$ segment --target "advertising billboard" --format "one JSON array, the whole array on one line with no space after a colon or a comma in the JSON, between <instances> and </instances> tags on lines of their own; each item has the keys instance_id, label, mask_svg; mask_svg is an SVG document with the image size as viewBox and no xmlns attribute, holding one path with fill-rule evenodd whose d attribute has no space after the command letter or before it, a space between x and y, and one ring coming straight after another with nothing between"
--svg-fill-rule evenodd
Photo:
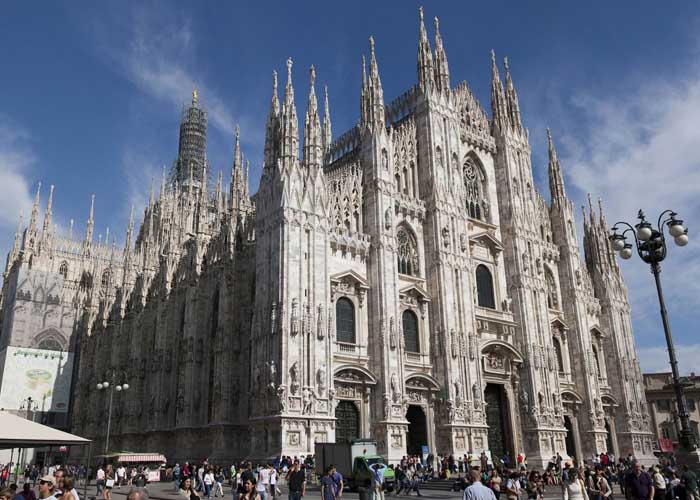
<instances>
[{"instance_id":1,"label":"advertising billboard","mask_svg":"<svg viewBox=\"0 0 700 500\"><path fill-rule=\"evenodd\" d=\"M1 358L5 360L0 385L0 407L9 410L16 410L20 408L29 396L38 404L36 411L45 412L68 412L72 374L74 354L60 351L13 347L4 348Z\"/></svg>"}]
</instances>

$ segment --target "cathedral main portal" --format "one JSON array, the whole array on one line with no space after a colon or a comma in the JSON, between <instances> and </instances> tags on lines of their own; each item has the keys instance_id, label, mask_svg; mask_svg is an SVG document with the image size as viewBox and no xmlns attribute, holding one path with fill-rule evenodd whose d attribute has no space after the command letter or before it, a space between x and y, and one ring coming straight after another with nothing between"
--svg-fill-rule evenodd
<instances>
[{"instance_id":1,"label":"cathedral main portal","mask_svg":"<svg viewBox=\"0 0 700 500\"><path fill-rule=\"evenodd\" d=\"M488 447L493 458L504 456L506 452L511 453L512 451L509 444L508 425L510 414L503 385L499 384L487 384L484 395L486 405L486 422L488 426Z\"/></svg>"},{"instance_id":2,"label":"cathedral main portal","mask_svg":"<svg viewBox=\"0 0 700 500\"><path fill-rule=\"evenodd\" d=\"M336 443L349 442L359 438L360 424L360 414L356 404L350 401L340 401L335 411L336 423Z\"/></svg>"},{"instance_id":3,"label":"cathedral main portal","mask_svg":"<svg viewBox=\"0 0 700 500\"><path fill-rule=\"evenodd\" d=\"M407 412L406 417L409 423L407 435L407 453L410 455L421 455L422 451L422 446L428 446L428 440L426 416L422 407L417 405L410 405Z\"/></svg>"}]
</instances>

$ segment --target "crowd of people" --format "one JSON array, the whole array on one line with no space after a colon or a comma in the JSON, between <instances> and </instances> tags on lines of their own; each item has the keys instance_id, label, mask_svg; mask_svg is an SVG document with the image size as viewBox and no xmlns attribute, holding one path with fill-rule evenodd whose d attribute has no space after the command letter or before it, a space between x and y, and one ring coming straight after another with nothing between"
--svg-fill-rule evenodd
<instances>
[{"instance_id":1,"label":"crowd of people","mask_svg":"<svg viewBox=\"0 0 700 500\"><path fill-rule=\"evenodd\" d=\"M500 465L494 466L490 463L471 466L466 477L460 474L454 489L464 489L464 500L498 500L504 495L509 500L542 500L545 492L549 488L556 493L559 488L564 500L614 500L617 491L627 500L700 500L697 475L686 465L679 467L672 455L668 458L662 458L659 463L647 469L631 455L616 462L614 456L604 453L578 464L571 460L565 460L558 454L554 456L543 472L528 468L524 462L515 468L505 467L502 460Z\"/></svg>"},{"instance_id":2,"label":"crowd of people","mask_svg":"<svg viewBox=\"0 0 700 500\"><path fill-rule=\"evenodd\" d=\"M518 455L512 464L508 455L494 459L483 453L456 457L451 455L405 456L396 464L375 463L371 467L371 484L361 485L375 500L385 500L385 495L422 495L420 488L430 481L449 480L455 491L464 491L462 500L512 500L542 500L546 489L567 500L614 500L618 493L627 500L700 500L697 476L686 466L678 466L673 456L660 459L658 464L647 469L630 456L616 460L613 455L604 453L579 463L556 454L542 471L528 468L526 456ZM253 466L253 462L244 462L226 467L209 464L207 460L197 464L187 462L164 469L164 479L172 481L172 495L189 500L198 500L231 496L236 500L274 500L283 493L279 485L284 485L289 500L300 500L305 496L308 483L320 484L322 500L340 500L347 486L342 476L334 466L327 467L319 479L314 476L314 457L283 457ZM81 500L76 486L90 476L96 480L98 500L112 500L112 489L129 488L128 500L148 500L148 474L144 466L109 465L96 467L94 474L82 466L20 467L10 465L0 466L0 500ZM384 480L386 468L392 468L396 482L388 486Z\"/></svg>"}]
</instances>

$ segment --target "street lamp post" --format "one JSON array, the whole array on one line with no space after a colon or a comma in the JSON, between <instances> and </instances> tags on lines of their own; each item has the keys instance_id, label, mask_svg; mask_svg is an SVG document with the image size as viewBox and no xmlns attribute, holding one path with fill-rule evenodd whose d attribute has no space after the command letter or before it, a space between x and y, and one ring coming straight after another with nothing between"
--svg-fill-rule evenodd
<instances>
[{"instance_id":1,"label":"street lamp post","mask_svg":"<svg viewBox=\"0 0 700 500\"><path fill-rule=\"evenodd\" d=\"M656 286L662 320L672 373L673 383L677 402L678 414L681 426L679 441L681 448L688 451L694 451L696 447L694 434L690 427L689 416L683 390L678 371L678 365L662 289L660 278L661 269L660 264L665 258L667 253L667 246L664 231L667 228L676 245L682 247L688 244L688 231L683 225L683 221L676 218L678 214L670 210L663 211L659 216L656 229L648 220L641 209L637 215L639 222L633 226L626 222L617 222L611 229L610 239L614 250L619 253L620 258L627 260L633 256L633 245L627 242L626 235L631 232L639 256L643 261L650 265Z\"/></svg>"},{"instance_id":2,"label":"street lamp post","mask_svg":"<svg viewBox=\"0 0 700 500\"><path fill-rule=\"evenodd\" d=\"M129 383L124 383L115 385L114 380L114 375L112 375L112 383L107 381L98 383L95 387L99 390L110 390L109 396L108 417L105 442L105 448L104 450L105 456L108 454L111 423L112 409L114 391L120 392L123 390L125 391L129 389Z\"/></svg>"}]
</instances>

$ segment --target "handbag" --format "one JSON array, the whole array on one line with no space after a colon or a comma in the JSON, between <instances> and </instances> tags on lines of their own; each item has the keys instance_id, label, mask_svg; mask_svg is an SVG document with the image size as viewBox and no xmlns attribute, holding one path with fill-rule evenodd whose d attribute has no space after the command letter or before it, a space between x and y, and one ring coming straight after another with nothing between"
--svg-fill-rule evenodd
<instances>
[{"instance_id":1,"label":"handbag","mask_svg":"<svg viewBox=\"0 0 700 500\"><path fill-rule=\"evenodd\" d=\"M115 482L115 480L113 479L107 479L106 483L106 487L111 488L114 486Z\"/></svg>"}]
</instances>

